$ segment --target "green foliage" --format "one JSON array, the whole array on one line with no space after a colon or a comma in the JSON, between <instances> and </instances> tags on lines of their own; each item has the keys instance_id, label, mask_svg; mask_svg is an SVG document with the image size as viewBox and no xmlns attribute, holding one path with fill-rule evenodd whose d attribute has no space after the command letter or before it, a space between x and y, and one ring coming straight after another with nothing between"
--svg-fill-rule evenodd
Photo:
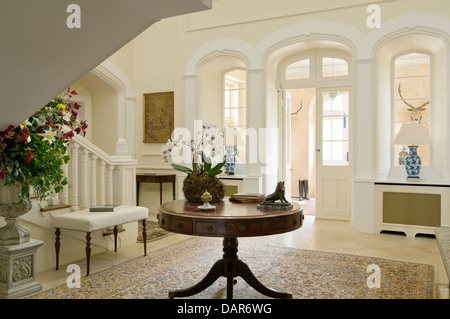
<instances>
[{"instance_id":1,"label":"green foliage","mask_svg":"<svg viewBox=\"0 0 450 319\"><path fill-rule=\"evenodd\" d=\"M207 157L209 158L204 159L203 164L202 162L199 166L200 173L205 173L213 177L221 173L222 172L221 168L225 165L225 162L223 162L219 163L212 167L212 163L211 158ZM193 170L187 167L176 164L171 164L172 167L176 169L185 173L189 174L193 173Z\"/></svg>"},{"instance_id":2,"label":"green foliage","mask_svg":"<svg viewBox=\"0 0 450 319\"><path fill-rule=\"evenodd\" d=\"M192 173L192 169L176 164L171 164L172 167L178 170L188 174Z\"/></svg>"},{"instance_id":3,"label":"green foliage","mask_svg":"<svg viewBox=\"0 0 450 319\"><path fill-rule=\"evenodd\" d=\"M30 187L33 191L33 195L42 200L55 193L60 193L68 183L61 166L69 161L69 157L66 153L68 148L68 142L75 134L84 133L87 126L85 121L79 121L77 112L80 107L77 103L70 103L70 97L77 92L69 90L51 101L21 124L15 127L12 125L0 132L0 178L4 179L5 185L21 184L22 188L19 194L22 202L29 204L30 198ZM63 127L71 127L65 131Z\"/></svg>"}]
</instances>

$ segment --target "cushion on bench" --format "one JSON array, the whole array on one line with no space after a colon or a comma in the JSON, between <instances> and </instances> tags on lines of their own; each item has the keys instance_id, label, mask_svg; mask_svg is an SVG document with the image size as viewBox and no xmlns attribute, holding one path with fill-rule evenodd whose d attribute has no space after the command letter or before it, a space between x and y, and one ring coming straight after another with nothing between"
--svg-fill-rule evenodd
<instances>
[{"instance_id":1,"label":"cushion on bench","mask_svg":"<svg viewBox=\"0 0 450 319\"><path fill-rule=\"evenodd\" d=\"M120 208L112 212L90 212L89 209L66 213L54 216L53 225L56 228L61 228L89 232L118 225L145 219L148 219L148 208L139 206L135 206L121 205Z\"/></svg>"},{"instance_id":2,"label":"cushion on bench","mask_svg":"<svg viewBox=\"0 0 450 319\"><path fill-rule=\"evenodd\" d=\"M438 227L435 231L436 238L444 264L449 280L450 280L450 227Z\"/></svg>"}]
</instances>

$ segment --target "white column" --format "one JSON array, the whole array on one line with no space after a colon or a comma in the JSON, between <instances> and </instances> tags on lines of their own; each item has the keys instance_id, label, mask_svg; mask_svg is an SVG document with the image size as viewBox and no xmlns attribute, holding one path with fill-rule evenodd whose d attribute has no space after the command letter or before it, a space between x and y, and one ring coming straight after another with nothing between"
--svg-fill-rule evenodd
<instances>
[{"instance_id":1,"label":"white column","mask_svg":"<svg viewBox=\"0 0 450 319\"><path fill-rule=\"evenodd\" d=\"M197 81L197 77L194 73L190 75L185 75L185 126L193 135L194 129L194 121L199 118L198 109L198 102Z\"/></svg>"},{"instance_id":2,"label":"white column","mask_svg":"<svg viewBox=\"0 0 450 319\"><path fill-rule=\"evenodd\" d=\"M103 205L106 203L105 190L105 183L106 185L105 178L105 168L106 162L102 160L101 160L99 164L99 199L98 204Z\"/></svg>"},{"instance_id":3,"label":"white column","mask_svg":"<svg viewBox=\"0 0 450 319\"><path fill-rule=\"evenodd\" d=\"M373 117L375 113L373 104L372 79L372 58L356 59L357 69L357 85L353 90L355 98L353 98L353 125L354 131L352 136L353 140L353 149L355 150L353 160L354 174L355 178L364 179L374 179L374 137L374 132Z\"/></svg>"},{"instance_id":4,"label":"white column","mask_svg":"<svg viewBox=\"0 0 450 319\"><path fill-rule=\"evenodd\" d=\"M115 167L112 165L108 165L107 168L107 205L113 205L113 171Z\"/></svg>"},{"instance_id":5,"label":"white column","mask_svg":"<svg viewBox=\"0 0 450 319\"><path fill-rule=\"evenodd\" d=\"M355 98L353 100L353 132L352 136L354 153L353 156L353 197L352 218L355 231L373 233L374 229L374 193L375 151L374 139L375 130L373 118L375 112L373 103L374 99L372 87L372 66L373 58L360 58L356 60L357 72L357 83L353 89Z\"/></svg>"},{"instance_id":6,"label":"white column","mask_svg":"<svg viewBox=\"0 0 450 319\"><path fill-rule=\"evenodd\" d=\"M80 188L79 201L79 205L81 209L87 208L89 206L89 202L88 195L89 197L88 186L89 188L88 179L88 155L89 153L87 149L82 149L81 152L81 156L80 161L81 165L80 172Z\"/></svg>"},{"instance_id":7,"label":"white column","mask_svg":"<svg viewBox=\"0 0 450 319\"><path fill-rule=\"evenodd\" d=\"M127 120L126 131L127 141L126 139L128 153L130 156L134 158L135 154L135 141L134 136L135 128L134 124L135 112L135 99L136 98L127 96L126 98Z\"/></svg>"},{"instance_id":8,"label":"white column","mask_svg":"<svg viewBox=\"0 0 450 319\"><path fill-rule=\"evenodd\" d=\"M128 155L128 144L126 140L126 111L125 98L123 93L118 93L117 120L118 118L117 127L117 134L116 151L116 155Z\"/></svg>"},{"instance_id":9,"label":"white column","mask_svg":"<svg viewBox=\"0 0 450 319\"><path fill-rule=\"evenodd\" d=\"M80 209L79 208L78 203L79 205L78 190L79 186L78 181L78 169L79 161L78 154L79 146L77 143L71 142L71 170L72 172L70 181L71 187L71 195L70 197L71 211L75 211Z\"/></svg>"},{"instance_id":10,"label":"white column","mask_svg":"<svg viewBox=\"0 0 450 319\"><path fill-rule=\"evenodd\" d=\"M246 161L246 176L244 179L244 192L257 193L263 192L261 166L259 146L261 147L259 140L260 129L262 125L262 114L261 109L262 101L263 73L262 69L256 68L258 69L249 69L247 72L247 89L248 95L247 104L247 126L248 138L246 148L247 152Z\"/></svg>"},{"instance_id":11,"label":"white column","mask_svg":"<svg viewBox=\"0 0 450 319\"><path fill-rule=\"evenodd\" d=\"M96 184L97 176L97 165L96 167L97 161L97 156L91 154L90 158L91 168L90 187L90 205L96 205L97 203L97 195L96 197L97 191L97 182Z\"/></svg>"}]
</instances>

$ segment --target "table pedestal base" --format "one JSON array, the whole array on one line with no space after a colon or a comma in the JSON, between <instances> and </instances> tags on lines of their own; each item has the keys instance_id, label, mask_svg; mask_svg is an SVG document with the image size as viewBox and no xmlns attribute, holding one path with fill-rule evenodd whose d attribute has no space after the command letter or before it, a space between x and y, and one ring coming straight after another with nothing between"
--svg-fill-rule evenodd
<instances>
[{"instance_id":1,"label":"table pedestal base","mask_svg":"<svg viewBox=\"0 0 450 319\"><path fill-rule=\"evenodd\" d=\"M238 276L242 278L252 287L259 292L270 297L277 298L292 299L292 294L279 292L265 286L254 276L247 264L238 258L237 254L238 240L234 237L225 237L223 241L223 249L224 253L223 258L217 261L212 267L206 276L198 283L190 288L169 292L169 298L180 297L185 297L194 295L204 290L214 283L219 277L223 276L227 278L227 299L233 299L233 285L237 282L233 279Z\"/></svg>"}]
</instances>

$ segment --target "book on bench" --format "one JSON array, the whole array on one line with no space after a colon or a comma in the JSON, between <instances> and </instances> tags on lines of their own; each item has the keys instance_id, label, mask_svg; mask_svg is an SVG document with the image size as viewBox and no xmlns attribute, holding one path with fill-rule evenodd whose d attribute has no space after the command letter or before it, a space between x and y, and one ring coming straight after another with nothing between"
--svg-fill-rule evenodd
<instances>
[{"instance_id":1,"label":"book on bench","mask_svg":"<svg viewBox=\"0 0 450 319\"><path fill-rule=\"evenodd\" d=\"M91 206L89 210L91 212L112 212L118 210L120 207L120 205L94 205L96 206Z\"/></svg>"}]
</instances>

